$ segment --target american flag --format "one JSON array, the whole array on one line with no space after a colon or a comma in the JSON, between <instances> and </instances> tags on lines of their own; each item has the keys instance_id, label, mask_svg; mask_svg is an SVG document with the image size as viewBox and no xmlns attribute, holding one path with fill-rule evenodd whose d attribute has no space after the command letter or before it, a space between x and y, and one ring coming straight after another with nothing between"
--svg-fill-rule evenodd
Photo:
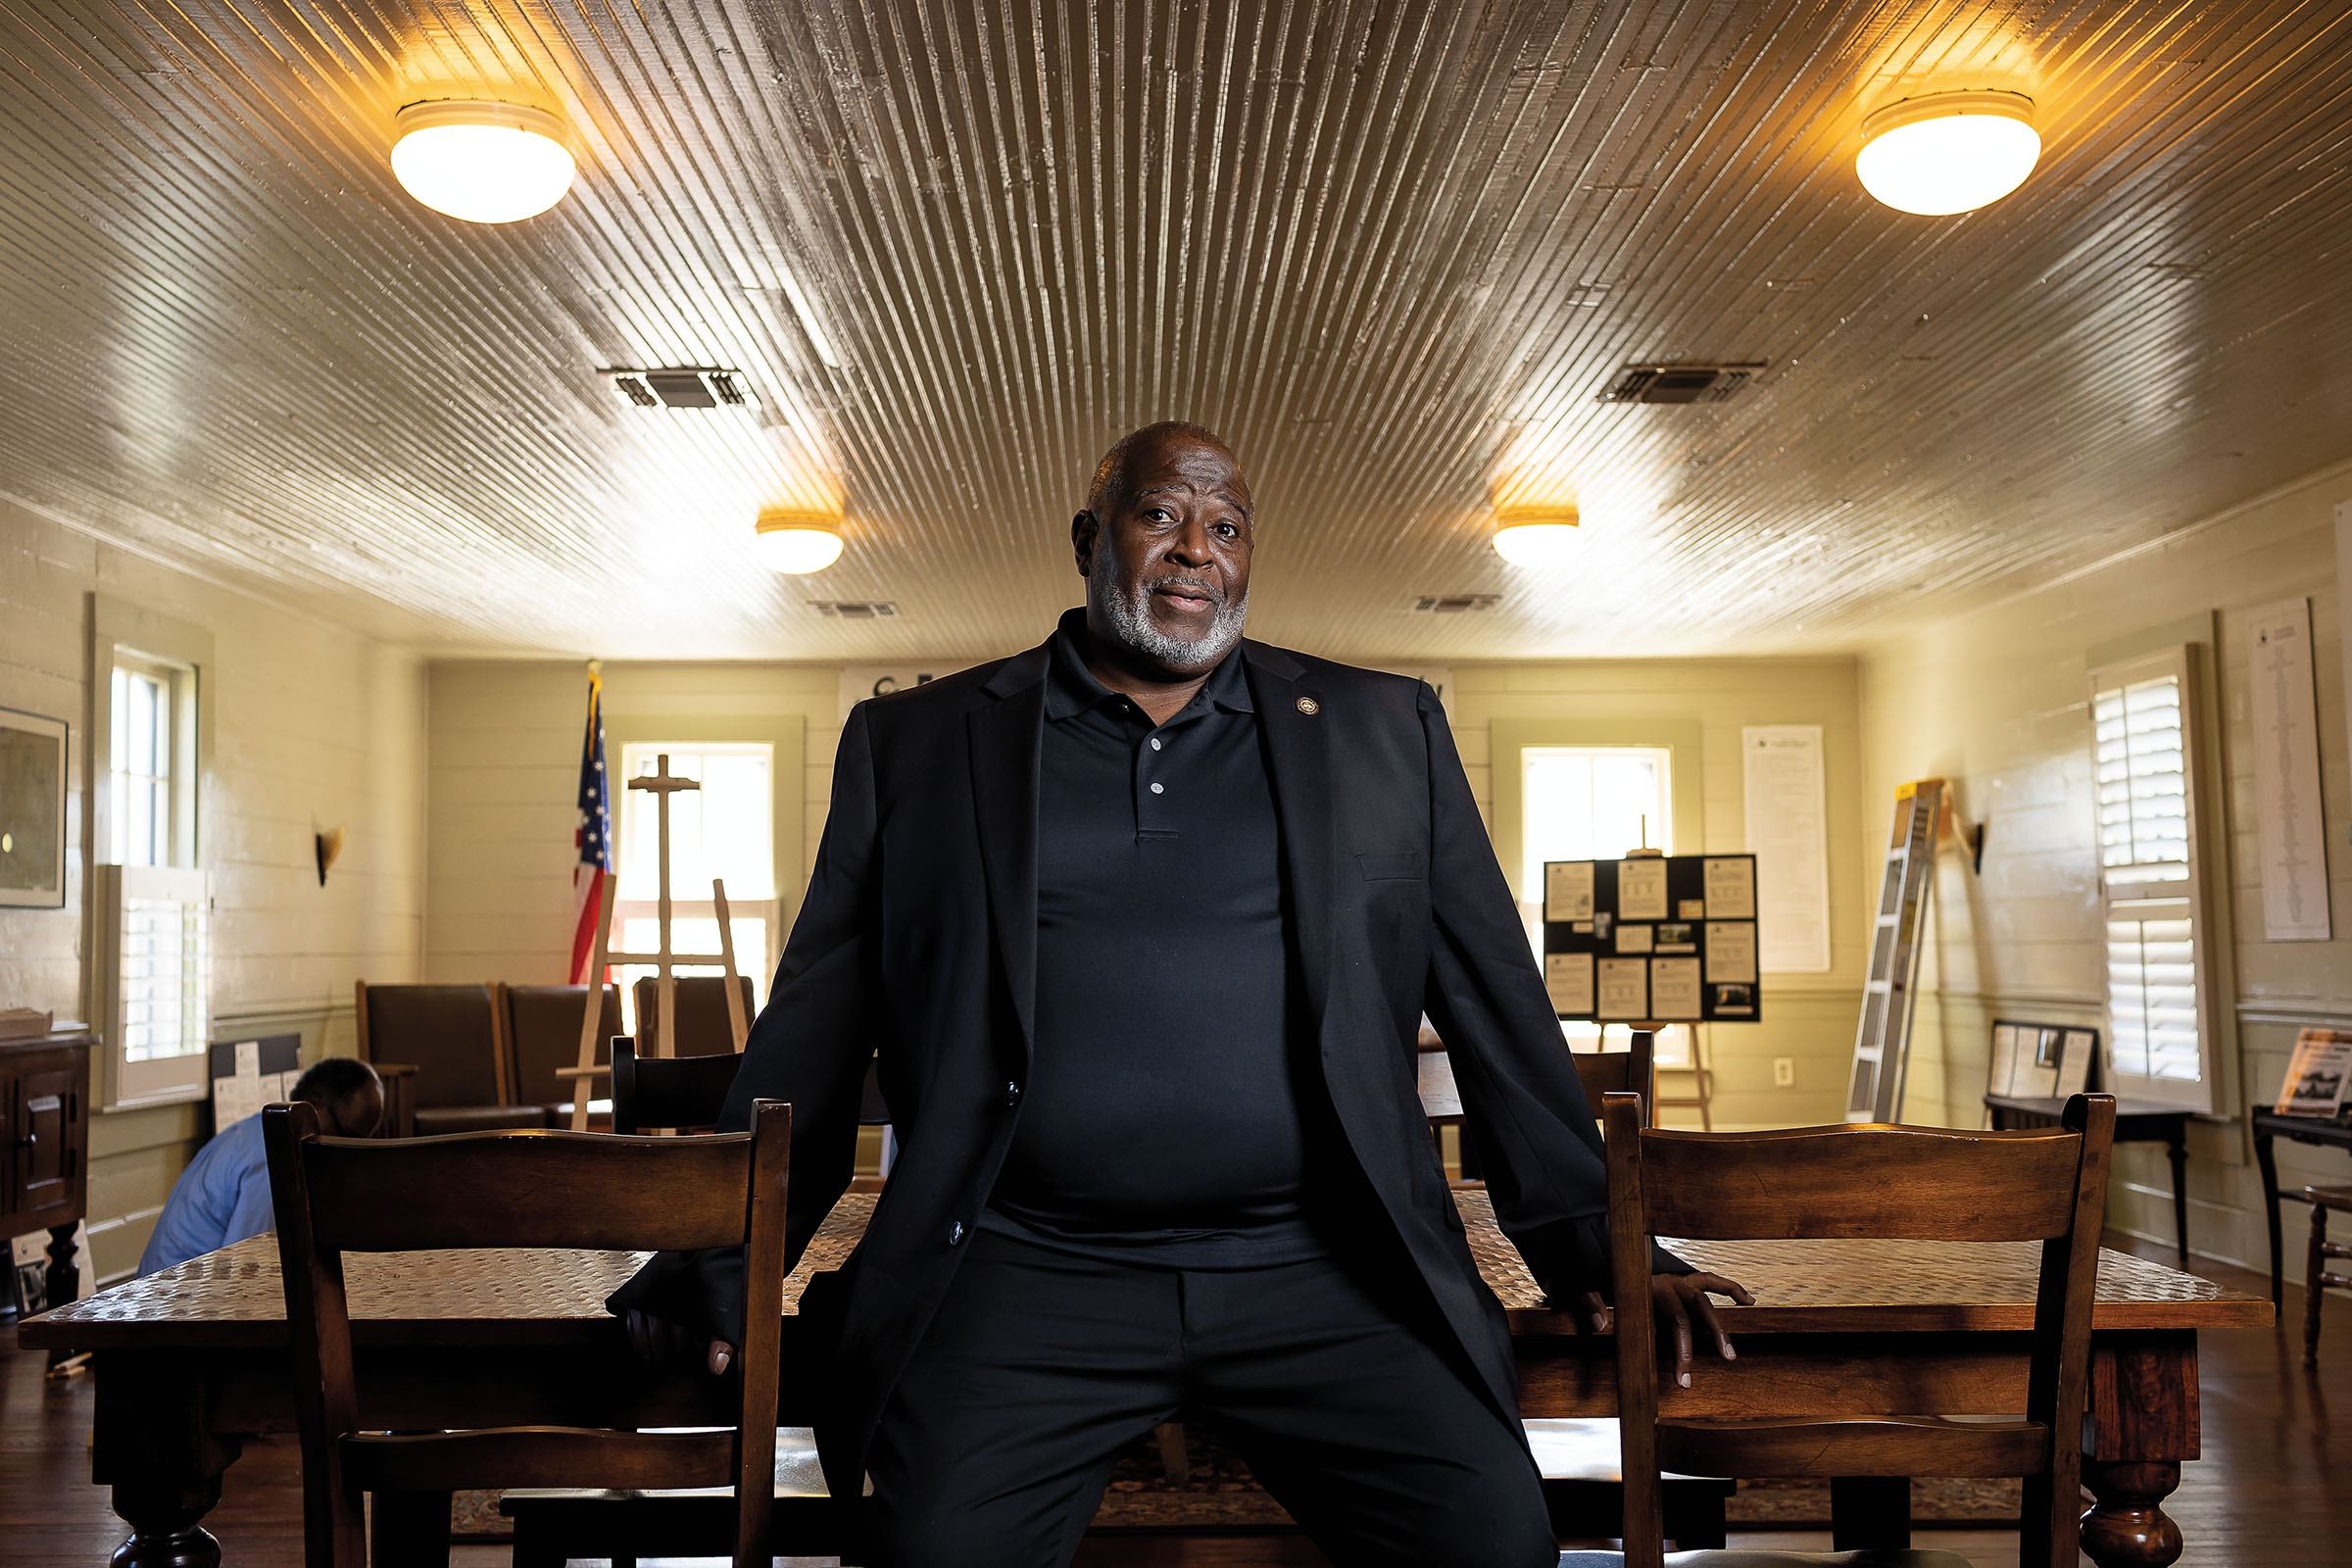
<instances>
[{"instance_id":1,"label":"american flag","mask_svg":"<svg viewBox=\"0 0 2352 1568\"><path fill-rule=\"evenodd\" d=\"M573 870L574 933L569 973L570 983L585 984L593 957L605 889L612 871L611 815L601 708L601 675L589 674L589 696L578 785L578 826L574 834L578 859Z\"/></svg>"}]
</instances>

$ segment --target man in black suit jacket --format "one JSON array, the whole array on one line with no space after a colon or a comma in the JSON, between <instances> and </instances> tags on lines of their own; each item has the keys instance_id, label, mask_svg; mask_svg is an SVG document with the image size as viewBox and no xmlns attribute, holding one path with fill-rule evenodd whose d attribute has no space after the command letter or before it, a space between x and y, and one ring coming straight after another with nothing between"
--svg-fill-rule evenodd
<instances>
[{"instance_id":1,"label":"man in black suit jacket","mask_svg":"<svg viewBox=\"0 0 2352 1568\"><path fill-rule=\"evenodd\" d=\"M1181 1412L1216 1426L1337 1563L1535 1565L1553 1553L1537 1476L1517 1420L1509 1331L1467 1248L1416 1094L1415 1035L1424 1010L1446 1042L1499 1221L1541 1283L1598 1321L1607 1269L1600 1142L1438 703L1426 684L1242 641L1252 545L1252 502L1233 454L1205 429L1173 423L1136 431L1106 455L1071 533L1089 603L1032 651L857 707L844 729L818 864L719 1126L743 1128L756 1098L794 1104L790 1248L796 1256L849 1181L866 1064L876 1059L900 1152L861 1247L835 1283L840 1337L820 1444L837 1496L869 1487L870 1563L1052 1565L1069 1559L1123 1444ZM714 1370L740 1327L740 1254L662 1256L613 1298L643 1340L707 1333ZM1732 1354L1703 1292L1745 1293L1660 1254L1653 1304L1675 1327L1687 1382L1692 1318Z\"/></svg>"}]
</instances>

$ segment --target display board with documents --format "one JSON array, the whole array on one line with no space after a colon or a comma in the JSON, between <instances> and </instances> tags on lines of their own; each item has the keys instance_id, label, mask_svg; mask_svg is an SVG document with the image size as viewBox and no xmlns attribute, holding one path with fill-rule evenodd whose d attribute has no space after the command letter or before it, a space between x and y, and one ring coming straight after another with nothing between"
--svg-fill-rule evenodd
<instances>
[{"instance_id":1,"label":"display board with documents","mask_svg":"<svg viewBox=\"0 0 2352 1568\"><path fill-rule=\"evenodd\" d=\"M1560 1018L1599 1022L1755 1021L1761 1017L1754 855L1640 856L1616 860L1547 862L1544 867L1544 944L1546 990Z\"/></svg>"}]
</instances>

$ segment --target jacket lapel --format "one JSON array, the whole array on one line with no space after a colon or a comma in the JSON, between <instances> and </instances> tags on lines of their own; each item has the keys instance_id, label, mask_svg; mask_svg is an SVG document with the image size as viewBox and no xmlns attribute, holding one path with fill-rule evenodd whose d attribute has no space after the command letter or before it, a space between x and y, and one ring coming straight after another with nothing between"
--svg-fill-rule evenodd
<instances>
[{"instance_id":1,"label":"jacket lapel","mask_svg":"<svg viewBox=\"0 0 2352 1568\"><path fill-rule=\"evenodd\" d=\"M1245 644L1246 671L1265 738L1269 774L1292 897L1291 906L1307 1000L1316 1032L1321 1033L1329 992L1330 939L1334 856L1329 722L1301 665L1279 651L1250 641Z\"/></svg>"},{"instance_id":2,"label":"jacket lapel","mask_svg":"<svg viewBox=\"0 0 2352 1568\"><path fill-rule=\"evenodd\" d=\"M1048 644L1007 661L982 688L996 700L968 716L968 734L976 821L996 945L1019 1027L1024 1060L1032 1038L1035 992L1039 777Z\"/></svg>"}]
</instances>

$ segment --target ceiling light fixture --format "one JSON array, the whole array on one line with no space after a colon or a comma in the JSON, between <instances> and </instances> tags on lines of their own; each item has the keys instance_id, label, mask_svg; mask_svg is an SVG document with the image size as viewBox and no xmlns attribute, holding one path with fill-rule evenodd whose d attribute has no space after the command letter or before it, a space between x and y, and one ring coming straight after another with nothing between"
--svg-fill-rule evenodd
<instances>
[{"instance_id":1,"label":"ceiling light fixture","mask_svg":"<svg viewBox=\"0 0 2352 1568\"><path fill-rule=\"evenodd\" d=\"M1873 197L1895 210L1923 216L1945 216L1980 208L2014 191L2033 172L2042 146L2032 122L2033 99L2011 91L1951 91L1906 99L1872 113L1863 122L1864 143L1855 164L1859 180Z\"/></svg>"},{"instance_id":2,"label":"ceiling light fixture","mask_svg":"<svg viewBox=\"0 0 2352 1568\"><path fill-rule=\"evenodd\" d=\"M803 574L817 572L834 564L845 547L835 518L828 514L797 511L767 511L759 515L755 544L764 564L780 573Z\"/></svg>"},{"instance_id":3,"label":"ceiling light fixture","mask_svg":"<svg viewBox=\"0 0 2352 1568\"><path fill-rule=\"evenodd\" d=\"M1567 559L1574 546L1579 517L1574 508L1511 510L1500 514L1492 541L1495 552L1514 564L1536 568L1553 565Z\"/></svg>"},{"instance_id":4,"label":"ceiling light fixture","mask_svg":"<svg viewBox=\"0 0 2352 1568\"><path fill-rule=\"evenodd\" d=\"M485 100L446 100L410 104L395 115L396 141L389 158L399 181L421 205L474 223L504 223L531 217L552 208L568 191L577 166L564 143L564 125L556 116L534 107Z\"/></svg>"}]
</instances>

